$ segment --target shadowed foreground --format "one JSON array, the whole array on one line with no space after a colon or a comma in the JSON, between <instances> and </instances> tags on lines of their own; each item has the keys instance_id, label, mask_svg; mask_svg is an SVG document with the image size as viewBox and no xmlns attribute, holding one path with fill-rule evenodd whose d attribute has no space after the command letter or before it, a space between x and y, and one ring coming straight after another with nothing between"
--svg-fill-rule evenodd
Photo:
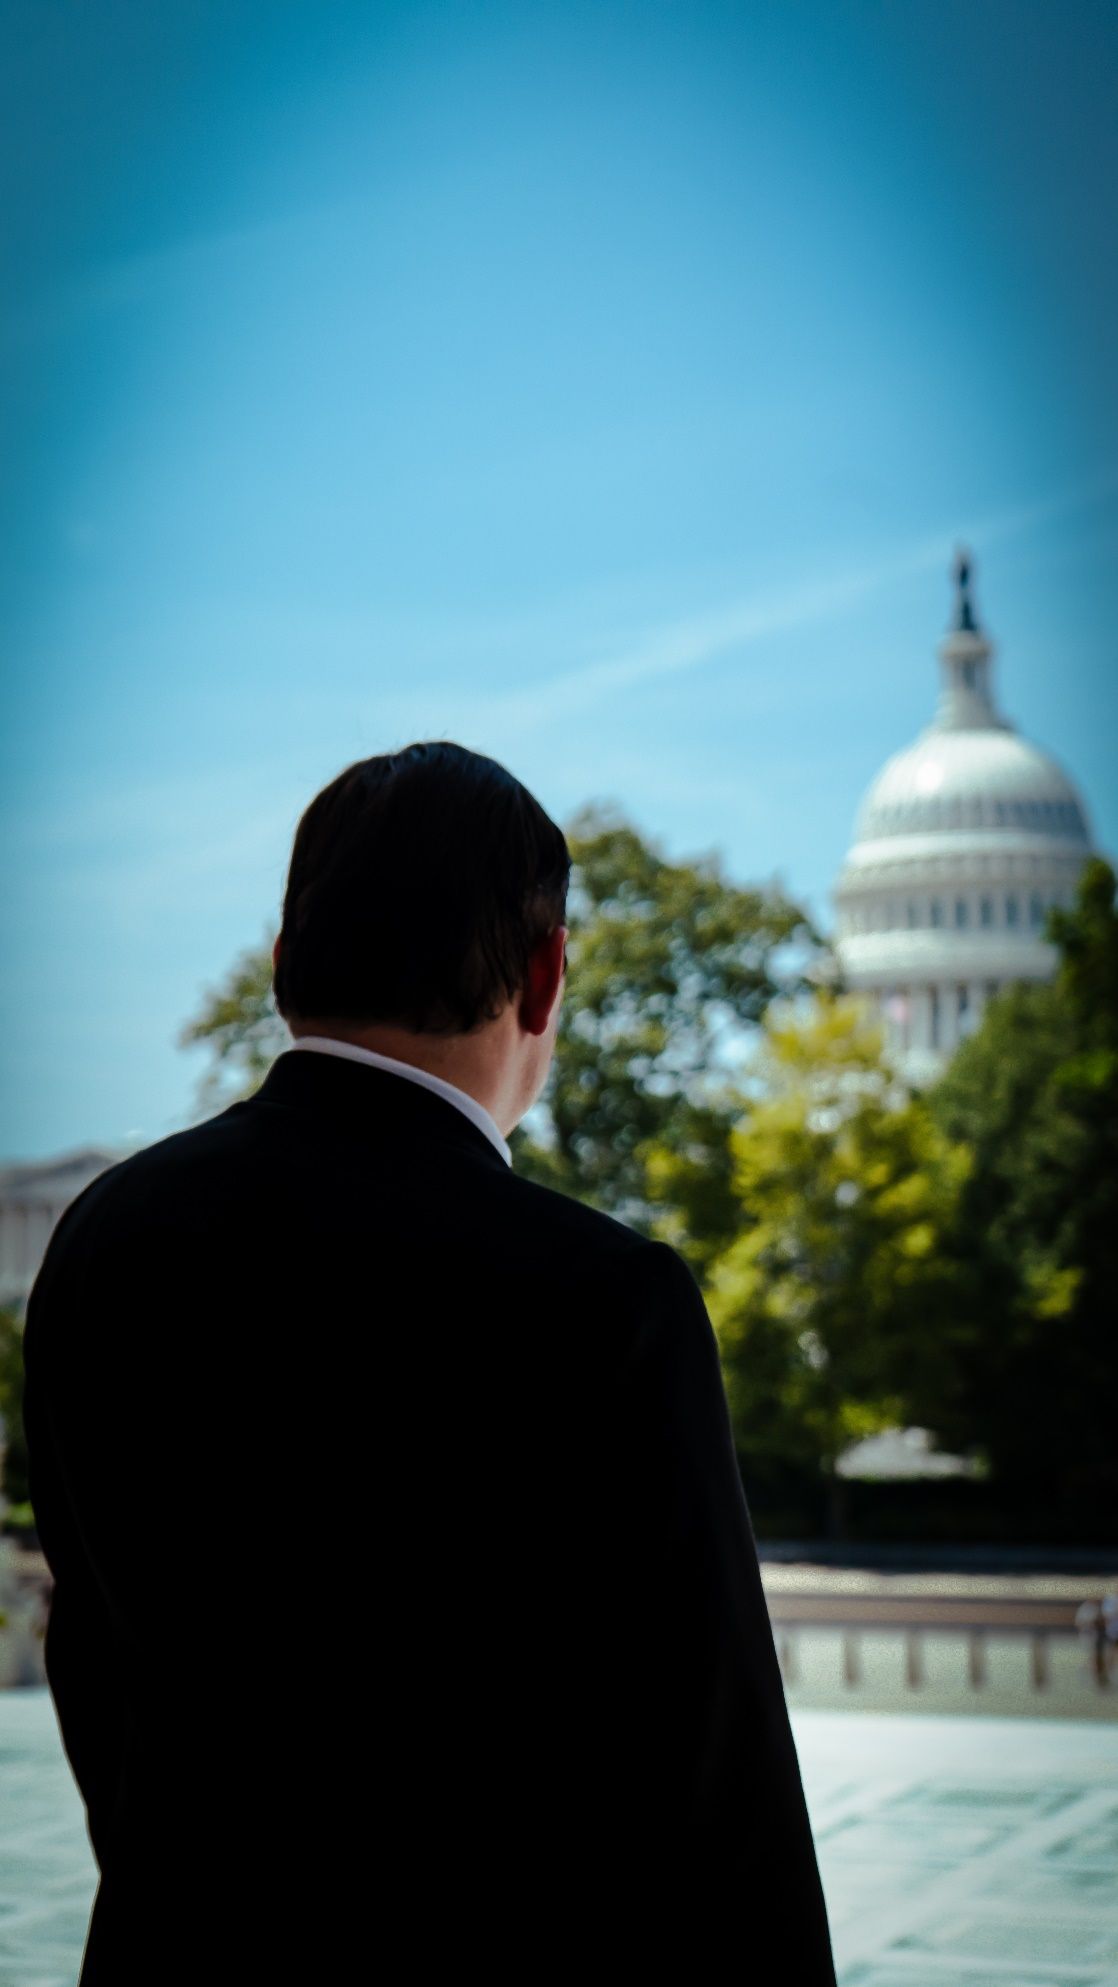
<instances>
[{"instance_id":1,"label":"shadowed foreground","mask_svg":"<svg viewBox=\"0 0 1118 1987\"><path fill-rule=\"evenodd\" d=\"M1118 1724L807 1710L793 1708L792 1719L828 1903L841 1987L1118 1987ZM74 1987L95 1879L79 1799L61 1749L49 1693L34 1689L0 1693L0 1871L0 1983L7 1987Z\"/></svg>"}]
</instances>

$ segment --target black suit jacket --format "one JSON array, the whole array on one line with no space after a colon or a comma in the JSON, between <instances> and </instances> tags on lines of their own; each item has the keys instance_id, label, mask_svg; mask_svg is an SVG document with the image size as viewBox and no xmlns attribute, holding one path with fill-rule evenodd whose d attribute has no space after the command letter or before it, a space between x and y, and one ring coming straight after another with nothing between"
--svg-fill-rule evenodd
<instances>
[{"instance_id":1,"label":"black suit jacket","mask_svg":"<svg viewBox=\"0 0 1118 1987\"><path fill-rule=\"evenodd\" d=\"M826 1913L710 1321L692 1271L676 1252L573 1200L516 1176L476 1125L442 1097L377 1066L287 1050L253 1097L111 1166L69 1206L56 1228L27 1306L25 1418L35 1519L55 1581L46 1644L47 1673L100 1871L80 1987L195 1980L335 1979L402 1947L402 1980L451 1963L520 1982L673 1953L688 1976L834 1987Z\"/></svg>"}]
</instances>

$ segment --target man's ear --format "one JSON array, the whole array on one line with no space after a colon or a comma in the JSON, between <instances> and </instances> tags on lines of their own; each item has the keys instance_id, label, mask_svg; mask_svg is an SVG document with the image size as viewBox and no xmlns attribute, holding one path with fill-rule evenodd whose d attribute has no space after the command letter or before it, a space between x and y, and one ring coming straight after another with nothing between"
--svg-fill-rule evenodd
<instances>
[{"instance_id":1,"label":"man's ear","mask_svg":"<svg viewBox=\"0 0 1118 1987\"><path fill-rule=\"evenodd\" d=\"M542 1035L547 1027L556 1001L560 994L565 968L565 955L568 927L561 925L538 942L529 957L527 980L519 1003L518 1018L525 1031L534 1035Z\"/></svg>"}]
</instances>

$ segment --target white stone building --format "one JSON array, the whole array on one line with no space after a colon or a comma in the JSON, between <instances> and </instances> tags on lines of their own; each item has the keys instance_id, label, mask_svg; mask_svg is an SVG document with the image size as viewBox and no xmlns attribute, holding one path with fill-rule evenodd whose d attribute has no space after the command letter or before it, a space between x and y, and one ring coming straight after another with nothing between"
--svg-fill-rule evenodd
<instances>
[{"instance_id":1,"label":"white stone building","mask_svg":"<svg viewBox=\"0 0 1118 1987\"><path fill-rule=\"evenodd\" d=\"M61 1213L92 1179L124 1155L123 1151L91 1147L45 1161L10 1164L0 1169L0 1304L11 1305L21 1312L45 1252L49 1237Z\"/></svg>"},{"instance_id":2,"label":"white stone building","mask_svg":"<svg viewBox=\"0 0 1118 1987\"><path fill-rule=\"evenodd\" d=\"M1049 905L1070 906L1092 839L1084 804L1072 781L1049 755L1022 737L996 706L992 678L993 645L978 623L971 594L971 559L961 551L953 567L957 598L951 626L938 651L943 675L938 710L915 741L889 759L863 799L850 849L835 887L835 949L849 987L866 994L886 1027L886 1044L907 1080L916 1084L936 1076L961 1038L975 1029L987 1001L1008 982L1048 979L1059 956L1042 934Z\"/></svg>"}]
</instances>

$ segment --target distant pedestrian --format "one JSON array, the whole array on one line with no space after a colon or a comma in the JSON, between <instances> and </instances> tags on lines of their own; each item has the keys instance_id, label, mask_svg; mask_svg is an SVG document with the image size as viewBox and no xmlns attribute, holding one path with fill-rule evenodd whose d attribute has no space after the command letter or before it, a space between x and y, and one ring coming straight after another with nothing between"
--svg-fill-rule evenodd
<instances>
[{"instance_id":1,"label":"distant pedestrian","mask_svg":"<svg viewBox=\"0 0 1118 1987\"><path fill-rule=\"evenodd\" d=\"M1088 1670L1099 1687L1105 1687L1109 1681L1109 1655L1106 1617L1103 1604L1093 1599L1086 1599L1078 1606L1075 1617L1075 1624L1080 1637Z\"/></svg>"}]
</instances>

